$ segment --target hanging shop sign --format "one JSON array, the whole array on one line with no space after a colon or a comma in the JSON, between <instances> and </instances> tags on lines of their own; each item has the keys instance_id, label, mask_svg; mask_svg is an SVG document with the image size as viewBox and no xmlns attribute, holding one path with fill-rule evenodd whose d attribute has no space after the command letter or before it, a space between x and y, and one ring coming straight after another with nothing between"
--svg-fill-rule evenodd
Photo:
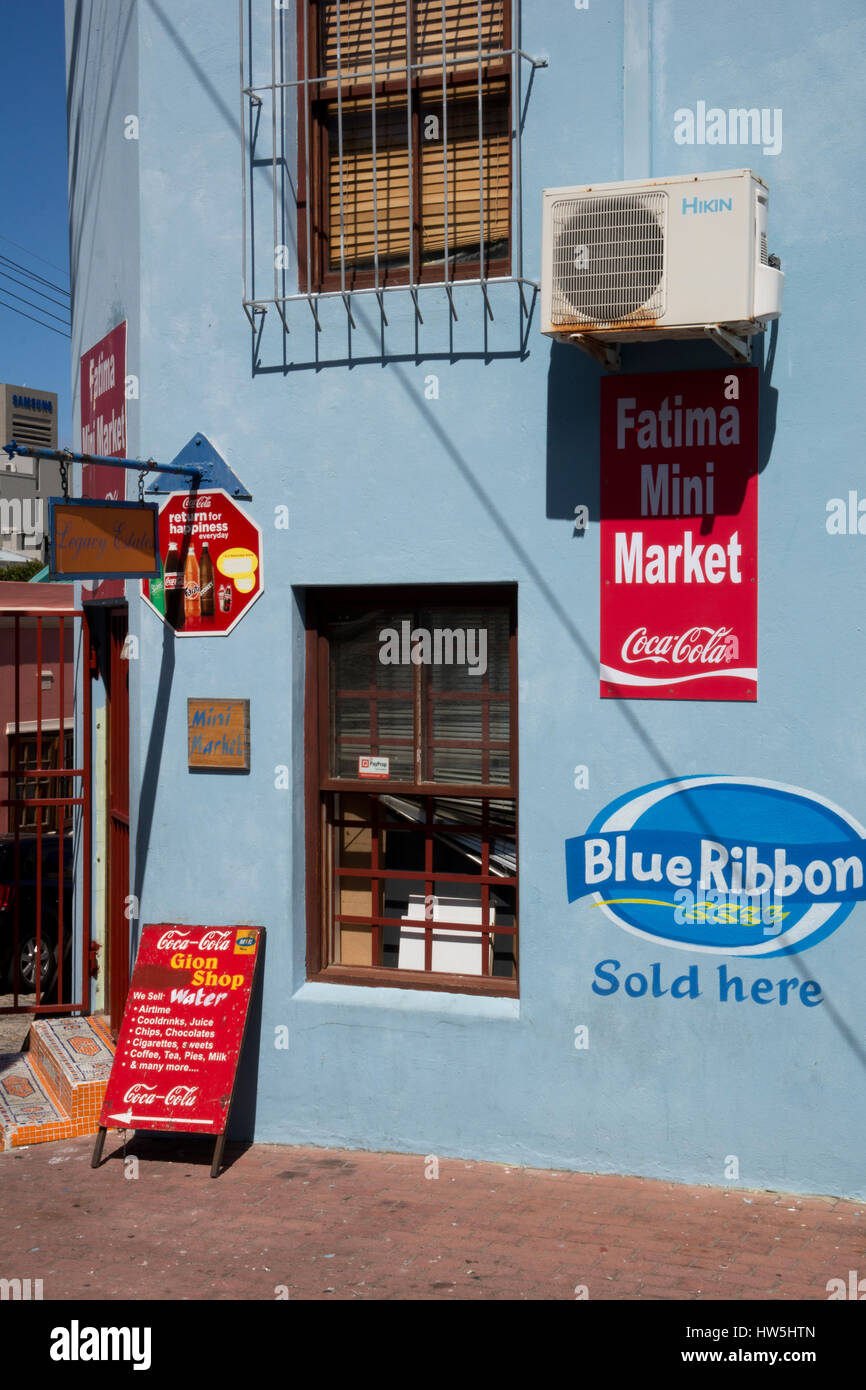
<instances>
[{"instance_id":1,"label":"hanging shop sign","mask_svg":"<svg viewBox=\"0 0 866 1390\"><path fill-rule=\"evenodd\" d=\"M153 504L50 498L49 503L50 566L51 579L94 579L109 576L130 578L153 577L160 573L157 530L158 508Z\"/></svg>"},{"instance_id":2,"label":"hanging shop sign","mask_svg":"<svg viewBox=\"0 0 866 1390\"><path fill-rule=\"evenodd\" d=\"M126 367L127 322L123 321L83 354L80 360L80 395L81 449L84 453L123 458L127 456ZM102 465L84 464L82 468L82 490L85 496L100 500L121 501L125 499L125 474L117 469ZM124 598L123 583L111 580L85 592L87 598Z\"/></svg>"},{"instance_id":3,"label":"hanging shop sign","mask_svg":"<svg viewBox=\"0 0 866 1390\"><path fill-rule=\"evenodd\" d=\"M188 767L192 769L235 770L248 771L250 767L250 701L246 699L210 699L188 698Z\"/></svg>"},{"instance_id":4,"label":"hanging shop sign","mask_svg":"<svg viewBox=\"0 0 866 1390\"><path fill-rule=\"evenodd\" d=\"M856 903L866 901L866 829L847 812L822 796L795 786L749 777L706 775L666 780L643 786L616 799L599 812L583 835L565 841L568 901L589 896L602 913L628 933L656 945L675 947L693 952L751 958L798 954L828 937L846 920Z\"/></svg>"},{"instance_id":5,"label":"hanging shop sign","mask_svg":"<svg viewBox=\"0 0 866 1390\"><path fill-rule=\"evenodd\" d=\"M757 699L757 557L758 369L730 370L650 374L604 379L601 384L601 594L600 695L619 698L753 700Z\"/></svg>"},{"instance_id":6,"label":"hanging shop sign","mask_svg":"<svg viewBox=\"0 0 866 1390\"><path fill-rule=\"evenodd\" d=\"M100 1130L93 1162L98 1162L106 1128L191 1131L225 1138L263 929L249 926L215 927L162 924L144 926L112 1068L99 1121ZM211 1175L218 1169L222 1147L218 1146Z\"/></svg>"},{"instance_id":7,"label":"hanging shop sign","mask_svg":"<svg viewBox=\"0 0 866 1390\"><path fill-rule=\"evenodd\" d=\"M233 629L263 591L261 529L226 491L220 488L198 493L189 491L168 494L159 511L160 576L142 584L142 599L181 637L225 635Z\"/></svg>"}]
</instances>

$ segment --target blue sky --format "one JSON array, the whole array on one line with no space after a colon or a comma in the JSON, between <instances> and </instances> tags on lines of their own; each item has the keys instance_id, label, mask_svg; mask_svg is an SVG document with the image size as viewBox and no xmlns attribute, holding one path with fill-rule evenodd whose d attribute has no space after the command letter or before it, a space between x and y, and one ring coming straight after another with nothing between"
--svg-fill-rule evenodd
<instances>
[{"instance_id":1,"label":"blue sky","mask_svg":"<svg viewBox=\"0 0 866 1390\"><path fill-rule=\"evenodd\" d=\"M56 316L68 325L68 297L58 290L69 290L64 21L63 0L2 0L0 7L0 188L3 197L0 218L0 381L58 392L60 443L78 447L71 437L70 378L70 342ZM30 314L58 332L30 321L24 314Z\"/></svg>"}]
</instances>

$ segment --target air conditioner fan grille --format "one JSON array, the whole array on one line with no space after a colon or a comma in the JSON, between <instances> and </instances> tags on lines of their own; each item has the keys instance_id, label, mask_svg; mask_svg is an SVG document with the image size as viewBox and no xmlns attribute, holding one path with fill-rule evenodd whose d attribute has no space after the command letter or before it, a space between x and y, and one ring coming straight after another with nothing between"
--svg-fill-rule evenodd
<instances>
[{"instance_id":1,"label":"air conditioner fan grille","mask_svg":"<svg viewBox=\"0 0 866 1390\"><path fill-rule=\"evenodd\" d=\"M666 195L662 192L573 198L556 204L553 211L553 286L551 316L553 324L583 322L601 325L626 321L638 323L656 320L664 314L664 238Z\"/></svg>"}]
</instances>

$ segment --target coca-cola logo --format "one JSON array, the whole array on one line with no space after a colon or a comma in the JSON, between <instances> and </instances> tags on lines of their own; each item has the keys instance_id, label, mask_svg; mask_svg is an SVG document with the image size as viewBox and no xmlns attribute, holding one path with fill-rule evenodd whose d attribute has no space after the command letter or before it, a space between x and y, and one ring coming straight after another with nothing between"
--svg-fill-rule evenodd
<instances>
[{"instance_id":1,"label":"coca-cola logo","mask_svg":"<svg viewBox=\"0 0 866 1390\"><path fill-rule=\"evenodd\" d=\"M123 1097L124 1103L143 1105L152 1105L157 1098L156 1093L156 1086L151 1087L141 1083L137 1083L128 1088Z\"/></svg>"},{"instance_id":2,"label":"coca-cola logo","mask_svg":"<svg viewBox=\"0 0 866 1390\"><path fill-rule=\"evenodd\" d=\"M190 943L189 937L172 931L164 932L158 940L156 946L156 950L176 951L189 949Z\"/></svg>"},{"instance_id":3,"label":"coca-cola logo","mask_svg":"<svg viewBox=\"0 0 866 1390\"><path fill-rule=\"evenodd\" d=\"M206 950L227 950L231 947L232 937L230 932L216 930L207 932L203 935L199 943L199 949Z\"/></svg>"},{"instance_id":4,"label":"coca-cola logo","mask_svg":"<svg viewBox=\"0 0 866 1390\"><path fill-rule=\"evenodd\" d=\"M650 634L645 626L637 628L626 638L621 648L621 660L629 665L647 661L657 664L671 663L675 665L692 664L715 665L739 659L739 642L730 627L713 628L701 626L690 628L680 634Z\"/></svg>"},{"instance_id":5,"label":"coca-cola logo","mask_svg":"<svg viewBox=\"0 0 866 1390\"><path fill-rule=\"evenodd\" d=\"M167 1106L186 1108L193 1108L198 1092L198 1087L192 1086L179 1085L172 1088L165 1097L165 1102Z\"/></svg>"}]
</instances>

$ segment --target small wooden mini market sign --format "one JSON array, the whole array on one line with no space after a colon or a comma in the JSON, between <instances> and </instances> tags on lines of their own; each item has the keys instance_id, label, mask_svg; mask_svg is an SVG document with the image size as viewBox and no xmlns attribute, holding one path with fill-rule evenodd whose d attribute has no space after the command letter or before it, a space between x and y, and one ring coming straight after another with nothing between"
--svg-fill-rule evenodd
<instances>
[{"instance_id":1,"label":"small wooden mini market sign","mask_svg":"<svg viewBox=\"0 0 866 1390\"><path fill-rule=\"evenodd\" d=\"M91 1166L99 1165L107 1128L195 1132L213 1135L217 1140L210 1176L219 1172L264 928L251 926L213 927L162 924L144 926L100 1121Z\"/></svg>"},{"instance_id":2,"label":"small wooden mini market sign","mask_svg":"<svg viewBox=\"0 0 866 1390\"><path fill-rule=\"evenodd\" d=\"M188 768L193 769L235 770L250 771L250 699L214 699L188 698Z\"/></svg>"}]
</instances>

